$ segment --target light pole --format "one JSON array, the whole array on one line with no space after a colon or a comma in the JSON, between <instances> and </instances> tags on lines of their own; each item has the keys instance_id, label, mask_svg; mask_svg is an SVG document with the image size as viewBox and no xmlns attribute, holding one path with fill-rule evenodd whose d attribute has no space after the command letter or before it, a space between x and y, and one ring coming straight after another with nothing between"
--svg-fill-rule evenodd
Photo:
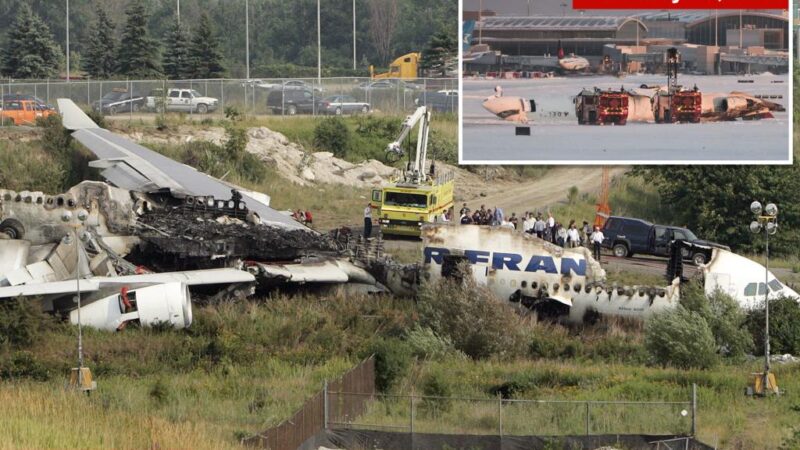
<instances>
[{"instance_id":1,"label":"light pole","mask_svg":"<svg viewBox=\"0 0 800 450\"><path fill-rule=\"evenodd\" d=\"M758 233L764 230L765 242L765 277L764 294L765 310L764 365L764 371L762 385L762 390L765 395L770 388L777 392L774 380L774 377L770 377L770 345L769 322L769 236L776 234L778 226L777 220L778 208L774 203L769 203L762 209L761 202L755 201L751 203L750 210L755 215L755 219L749 226L751 232Z\"/></svg>"},{"instance_id":2,"label":"light pole","mask_svg":"<svg viewBox=\"0 0 800 450\"><path fill-rule=\"evenodd\" d=\"M177 22L180 26L180 0L176 0L177 1L176 8Z\"/></svg>"},{"instance_id":3,"label":"light pole","mask_svg":"<svg viewBox=\"0 0 800 450\"><path fill-rule=\"evenodd\" d=\"M353 16L353 70L356 70L356 33L356 0L353 0L352 14Z\"/></svg>"},{"instance_id":4,"label":"light pole","mask_svg":"<svg viewBox=\"0 0 800 450\"><path fill-rule=\"evenodd\" d=\"M69 0L66 0L66 81L69 82L70 80L70 41L69 34L70 29L69 22Z\"/></svg>"},{"instance_id":5,"label":"light pole","mask_svg":"<svg viewBox=\"0 0 800 450\"><path fill-rule=\"evenodd\" d=\"M249 0L245 0L245 17L246 39L246 78L249 83L250 77L250 63L249 40Z\"/></svg>"},{"instance_id":6,"label":"light pole","mask_svg":"<svg viewBox=\"0 0 800 450\"><path fill-rule=\"evenodd\" d=\"M68 211L63 213L61 217L63 222L72 228L72 232L67 234L61 241L66 245L70 245L74 239L76 258L75 271L76 291L78 334L78 367L72 370L72 375L70 381L70 385L74 388L80 391L89 392L95 388L96 384L92 379L91 372L89 368L84 367L82 336L81 301L81 290L80 281L82 273L81 264L82 260L81 255L83 249L80 242L88 242L91 238L90 232L84 230L80 233L77 231L83 226L89 217L87 210L80 210L77 214L78 223L73 223L73 218L72 213Z\"/></svg>"}]
</instances>

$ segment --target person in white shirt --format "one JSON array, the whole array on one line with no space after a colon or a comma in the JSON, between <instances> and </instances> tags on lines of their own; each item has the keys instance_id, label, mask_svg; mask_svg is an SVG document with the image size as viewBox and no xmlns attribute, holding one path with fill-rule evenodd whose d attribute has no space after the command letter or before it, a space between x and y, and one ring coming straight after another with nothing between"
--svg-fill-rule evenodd
<instances>
[{"instance_id":1,"label":"person in white shirt","mask_svg":"<svg viewBox=\"0 0 800 450\"><path fill-rule=\"evenodd\" d=\"M364 210L364 237L369 238L372 233L372 219L371 215L372 209L371 204L368 204Z\"/></svg>"},{"instance_id":2,"label":"person in white shirt","mask_svg":"<svg viewBox=\"0 0 800 450\"><path fill-rule=\"evenodd\" d=\"M595 226L594 231L591 235L590 240L593 245L593 249L594 257L599 264L600 260L601 253L600 251L602 243L604 239L604 236L599 226Z\"/></svg>"},{"instance_id":3,"label":"person in white shirt","mask_svg":"<svg viewBox=\"0 0 800 450\"><path fill-rule=\"evenodd\" d=\"M567 232L568 236L568 243L570 248L575 248L579 246L580 240L580 235L577 227L573 224Z\"/></svg>"},{"instance_id":4,"label":"person in white shirt","mask_svg":"<svg viewBox=\"0 0 800 450\"><path fill-rule=\"evenodd\" d=\"M528 215L525 219L523 223L523 231L526 233L533 233L534 226L535 222L535 219L530 215Z\"/></svg>"}]
</instances>

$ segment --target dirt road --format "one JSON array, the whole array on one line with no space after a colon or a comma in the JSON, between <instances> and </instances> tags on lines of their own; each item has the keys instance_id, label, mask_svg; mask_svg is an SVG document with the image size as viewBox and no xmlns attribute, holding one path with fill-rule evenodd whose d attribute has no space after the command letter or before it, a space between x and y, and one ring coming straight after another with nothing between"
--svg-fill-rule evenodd
<instances>
[{"instance_id":1,"label":"dirt road","mask_svg":"<svg viewBox=\"0 0 800 450\"><path fill-rule=\"evenodd\" d=\"M457 180L456 192L457 202L456 209L460 209L460 204L465 202L474 209L483 204L490 208L498 206L509 212L542 209L547 206L566 200L568 190L574 185L581 192L599 193L602 177L602 169L598 167L582 167L558 166L551 169L540 178L527 181L510 182L506 181L495 182L491 180L487 181L477 175L464 180ZM612 167L611 172L611 179L626 172L627 167Z\"/></svg>"}]
</instances>

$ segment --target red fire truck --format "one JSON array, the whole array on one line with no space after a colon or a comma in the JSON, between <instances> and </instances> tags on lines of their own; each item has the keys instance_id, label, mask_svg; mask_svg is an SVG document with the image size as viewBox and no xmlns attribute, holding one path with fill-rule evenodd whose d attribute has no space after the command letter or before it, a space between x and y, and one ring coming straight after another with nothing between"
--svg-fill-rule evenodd
<instances>
[{"instance_id":1,"label":"red fire truck","mask_svg":"<svg viewBox=\"0 0 800 450\"><path fill-rule=\"evenodd\" d=\"M596 125L614 124L619 125L625 125L628 117L628 110L629 94L622 89L618 91L607 90L605 91L596 88L593 90L584 90L576 96L575 101L576 113L579 124Z\"/></svg>"}]
</instances>

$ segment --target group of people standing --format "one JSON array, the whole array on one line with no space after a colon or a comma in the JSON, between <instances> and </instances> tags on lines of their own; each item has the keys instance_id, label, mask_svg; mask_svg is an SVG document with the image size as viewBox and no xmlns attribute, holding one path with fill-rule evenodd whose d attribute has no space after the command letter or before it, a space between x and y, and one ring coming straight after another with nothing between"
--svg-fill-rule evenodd
<instances>
[{"instance_id":1,"label":"group of people standing","mask_svg":"<svg viewBox=\"0 0 800 450\"><path fill-rule=\"evenodd\" d=\"M510 217L505 217L502 208L486 209L484 204L474 212L464 203L460 211L460 224L465 225L475 224L479 225L502 226L535 235L539 238L565 248L576 248L582 245L593 249L595 259L600 260L600 251L604 237L602 232L598 226L592 227L585 219L580 226L573 218L566 226L556 220L549 211L546 218L541 213L525 212L522 218L517 217L516 213L512 213Z\"/></svg>"}]
</instances>

